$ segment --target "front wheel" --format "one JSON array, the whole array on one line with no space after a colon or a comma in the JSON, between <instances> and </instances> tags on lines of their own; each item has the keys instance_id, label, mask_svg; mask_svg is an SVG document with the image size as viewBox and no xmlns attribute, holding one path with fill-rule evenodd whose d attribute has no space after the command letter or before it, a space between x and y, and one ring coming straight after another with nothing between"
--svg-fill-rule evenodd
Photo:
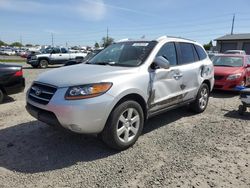
<instances>
[{"instance_id":1,"label":"front wheel","mask_svg":"<svg viewBox=\"0 0 250 188\"><path fill-rule=\"evenodd\" d=\"M195 101L192 103L190 105L191 110L197 113L202 113L206 108L208 103L209 97L210 92L209 89L208 85L205 83L203 83L200 88L196 97Z\"/></svg>"},{"instance_id":2,"label":"front wheel","mask_svg":"<svg viewBox=\"0 0 250 188\"><path fill-rule=\"evenodd\" d=\"M43 59L39 61L39 64L40 68L47 68L48 66L48 61L45 59Z\"/></svg>"},{"instance_id":3,"label":"front wheel","mask_svg":"<svg viewBox=\"0 0 250 188\"><path fill-rule=\"evenodd\" d=\"M143 111L141 107L137 102L133 101L125 101L117 106L111 113L109 118L102 133L101 134L103 141L109 146L115 149L119 150L123 150L128 148L134 144L136 142L142 131L144 123L144 116Z\"/></svg>"}]
</instances>

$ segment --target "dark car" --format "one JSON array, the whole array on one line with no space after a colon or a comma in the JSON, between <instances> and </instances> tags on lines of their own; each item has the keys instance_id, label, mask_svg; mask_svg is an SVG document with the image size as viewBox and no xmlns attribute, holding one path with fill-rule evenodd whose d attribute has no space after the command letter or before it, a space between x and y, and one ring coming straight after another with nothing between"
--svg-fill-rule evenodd
<instances>
[{"instance_id":1,"label":"dark car","mask_svg":"<svg viewBox=\"0 0 250 188\"><path fill-rule=\"evenodd\" d=\"M23 76L23 73L22 66L18 65L10 64L6 64L0 63L0 103L2 103L5 96L8 95L15 94L23 91L25 86L25 80Z\"/></svg>"},{"instance_id":2,"label":"dark car","mask_svg":"<svg viewBox=\"0 0 250 188\"><path fill-rule=\"evenodd\" d=\"M220 54L222 55L217 55L213 58L214 70L214 76L215 80L214 89L227 90L237 90L237 86L241 86L245 87L250 85L250 56L246 55L238 54Z\"/></svg>"}]
</instances>

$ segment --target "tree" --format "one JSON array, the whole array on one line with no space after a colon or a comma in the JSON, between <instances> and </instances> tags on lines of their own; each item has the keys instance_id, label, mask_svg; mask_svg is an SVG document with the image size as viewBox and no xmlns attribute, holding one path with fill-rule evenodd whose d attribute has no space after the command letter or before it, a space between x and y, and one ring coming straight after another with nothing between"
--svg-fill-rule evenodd
<instances>
[{"instance_id":1,"label":"tree","mask_svg":"<svg viewBox=\"0 0 250 188\"><path fill-rule=\"evenodd\" d=\"M204 44L203 46L205 50L210 50L213 46L212 42L211 40L208 44Z\"/></svg>"},{"instance_id":2,"label":"tree","mask_svg":"<svg viewBox=\"0 0 250 188\"><path fill-rule=\"evenodd\" d=\"M100 47L98 42L96 42L94 46L96 47L94 48L99 48Z\"/></svg>"},{"instance_id":3,"label":"tree","mask_svg":"<svg viewBox=\"0 0 250 188\"><path fill-rule=\"evenodd\" d=\"M22 47L23 45L19 42L13 42L10 46Z\"/></svg>"},{"instance_id":4,"label":"tree","mask_svg":"<svg viewBox=\"0 0 250 188\"><path fill-rule=\"evenodd\" d=\"M0 46L5 46L8 45L4 42L0 40Z\"/></svg>"},{"instance_id":5,"label":"tree","mask_svg":"<svg viewBox=\"0 0 250 188\"><path fill-rule=\"evenodd\" d=\"M114 42L114 39L110 37L103 37L102 40L102 47L106 48L108 46Z\"/></svg>"}]
</instances>

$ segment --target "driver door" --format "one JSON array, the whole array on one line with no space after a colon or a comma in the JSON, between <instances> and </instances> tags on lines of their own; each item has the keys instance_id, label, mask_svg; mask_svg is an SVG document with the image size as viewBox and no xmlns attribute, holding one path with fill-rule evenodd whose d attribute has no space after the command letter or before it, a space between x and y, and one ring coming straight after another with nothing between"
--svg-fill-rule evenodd
<instances>
[{"instance_id":1,"label":"driver door","mask_svg":"<svg viewBox=\"0 0 250 188\"><path fill-rule=\"evenodd\" d=\"M161 49L159 51L156 57L158 56L162 56L167 59L170 63L170 68L168 69L159 68L151 71L150 73L151 81L151 85L150 108L150 112L153 113L160 110L173 106L181 102L182 97L183 93L182 85L183 81L183 76L181 71L178 66L177 60L177 56L175 44L172 42L164 44Z\"/></svg>"}]
</instances>

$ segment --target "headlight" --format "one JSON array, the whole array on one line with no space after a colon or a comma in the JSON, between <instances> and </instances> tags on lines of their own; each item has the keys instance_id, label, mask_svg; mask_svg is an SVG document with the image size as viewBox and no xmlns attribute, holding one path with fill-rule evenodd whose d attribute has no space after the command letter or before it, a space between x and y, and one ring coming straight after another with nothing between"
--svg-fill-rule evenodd
<instances>
[{"instance_id":1,"label":"headlight","mask_svg":"<svg viewBox=\"0 0 250 188\"><path fill-rule=\"evenodd\" d=\"M112 84L113 83L98 83L94 84L89 84L80 86L76 86L70 87L67 91L65 95L65 99L68 100L72 100L83 99L90 98L94 97L99 96L105 93L111 88Z\"/></svg>"},{"instance_id":2,"label":"headlight","mask_svg":"<svg viewBox=\"0 0 250 188\"><path fill-rule=\"evenodd\" d=\"M228 76L227 79L228 80L235 80L241 77L242 74L240 73L238 74L233 74Z\"/></svg>"}]
</instances>

